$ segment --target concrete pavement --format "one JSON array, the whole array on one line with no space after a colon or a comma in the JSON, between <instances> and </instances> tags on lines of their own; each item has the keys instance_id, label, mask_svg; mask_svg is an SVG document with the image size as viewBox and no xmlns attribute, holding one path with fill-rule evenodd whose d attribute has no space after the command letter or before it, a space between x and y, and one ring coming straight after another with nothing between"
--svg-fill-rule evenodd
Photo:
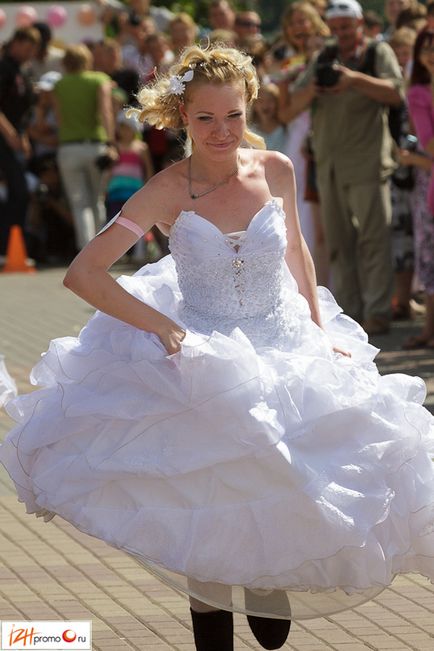
<instances>
[{"instance_id":1,"label":"concrete pavement","mask_svg":"<svg viewBox=\"0 0 434 651\"><path fill-rule=\"evenodd\" d=\"M165 586L128 556L78 531L58 518L47 524L25 514L23 506L17 502L11 483L4 470L0 470L0 619L90 619L93 623L93 648L98 651L131 649L135 651L194 651L189 619L188 602L185 596ZM434 649L434 586L422 578L411 575L398 579L374 600L356 609L331 617L294 624L285 649L296 651L426 651ZM0 275L0 353L4 354L9 372L17 382L20 391L29 391L28 373L51 338L76 334L94 310L62 287L63 269L39 271L36 275L16 274ZM372 341L383 349L379 361L382 372L402 372L421 375L427 382L429 391L427 405L434 410L434 351L402 352L399 343L419 326L412 321L394 325L391 334ZM259 649L250 632L244 617L236 616L236 650ZM0 439L11 425L8 417L0 411Z\"/></svg>"}]
</instances>

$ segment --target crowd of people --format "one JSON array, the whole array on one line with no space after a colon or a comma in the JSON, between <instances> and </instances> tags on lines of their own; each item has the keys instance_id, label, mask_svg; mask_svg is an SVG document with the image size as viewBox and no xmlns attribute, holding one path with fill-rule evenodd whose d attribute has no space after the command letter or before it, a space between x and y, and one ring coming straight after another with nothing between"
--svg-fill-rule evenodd
<instances>
[{"instance_id":1,"label":"crowd of people","mask_svg":"<svg viewBox=\"0 0 434 651\"><path fill-rule=\"evenodd\" d=\"M297 200L302 232L315 261L318 283L331 287L345 312L361 323L370 336L388 332L391 319L409 318L417 305L411 298L418 288L425 292L425 320L421 334L403 343L406 348L434 347L434 184L431 165L434 154L434 116L431 78L434 72L434 2L423 5L413 0L385 0L386 27L380 15L364 11L356 0L341 0L327 5L323 0L298 0L287 5L276 33L266 38L261 31L261 17L256 11L237 11L228 0L209 0L207 23L199 26L188 13L175 13L144 0L100 0L100 16L105 36L100 41L68 44L63 48L53 41L49 26L41 22L19 29L3 44L0 68L0 265L6 256L10 225L18 223L24 230L29 256L43 264L69 262L120 209L126 200L154 174L185 156L185 145L178 131L151 127L125 115L125 109L136 106L138 90L169 69L183 49L197 42L218 42L238 48L252 57L261 85L250 115L251 126L269 148L289 155L294 165L298 190ZM156 229L130 251L134 257L146 260L168 252L167 239Z\"/></svg>"}]
</instances>

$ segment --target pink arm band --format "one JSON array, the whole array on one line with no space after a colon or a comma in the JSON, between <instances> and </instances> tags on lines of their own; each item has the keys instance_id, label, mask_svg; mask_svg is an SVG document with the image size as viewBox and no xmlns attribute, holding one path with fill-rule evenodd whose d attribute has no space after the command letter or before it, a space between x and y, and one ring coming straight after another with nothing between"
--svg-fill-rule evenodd
<instances>
[{"instance_id":1,"label":"pink arm band","mask_svg":"<svg viewBox=\"0 0 434 651\"><path fill-rule=\"evenodd\" d=\"M115 223L116 223L122 226L135 233L139 238L143 237L145 233L140 226L127 218L123 217L124 216L120 216L116 218Z\"/></svg>"}]
</instances>

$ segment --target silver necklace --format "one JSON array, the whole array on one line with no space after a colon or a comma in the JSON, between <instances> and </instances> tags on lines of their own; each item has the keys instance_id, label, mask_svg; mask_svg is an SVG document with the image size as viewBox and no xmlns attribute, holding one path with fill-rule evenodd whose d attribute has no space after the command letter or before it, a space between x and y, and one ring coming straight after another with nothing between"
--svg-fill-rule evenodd
<instances>
[{"instance_id":1,"label":"silver necklace","mask_svg":"<svg viewBox=\"0 0 434 651\"><path fill-rule=\"evenodd\" d=\"M210 188L200 193L194 193L192 189L191 166L191 157L190 155L188 166L188 189L191 199L195 200L212 192L229 181L230 179L238 173L238 163L236 169L230 174L221 181L216 184Z\"/></svg>"}]
</instances>

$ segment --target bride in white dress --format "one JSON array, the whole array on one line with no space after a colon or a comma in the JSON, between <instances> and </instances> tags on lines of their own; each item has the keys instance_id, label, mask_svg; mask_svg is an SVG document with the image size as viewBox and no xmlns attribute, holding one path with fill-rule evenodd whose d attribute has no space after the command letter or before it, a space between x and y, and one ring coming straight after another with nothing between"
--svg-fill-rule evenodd
<instances>
[{"instance_id":1,"label":"bride in white dress","mask_svg":"<svg viewBox=\"0 0 434 651\"><path fill-rule=\"evenodd\" d=\"M433 418L423 406L424 381L400 374L381 377L373 361L377 352L358 324L342 314L329 292L316 286L312 261L298 225L293 167L285 155L242 146L255 138L246 127L246 109L257 95L258 83L249 57L229 48L188 48L169 74L141 92L141 119L159 127L186 128L192 142L192 155L155 176L126 203L123 211L75 258L64 284L98 309L78 337L55 339L32 373L32 381L43 388L8 402L8 413L18 422L0 449L0 457L28 511L49 519L56 513L87 533L129 553L164 580L190 594L195 642L199 651L232 651L232 611L245 612L256 638L266 649L279 648L285 641L292 619L330 614L365 601L389 585L397 573L418 572L434 580L434 471L430 456L434 449ZM170 236L171 255L131 276L114 280L107 270L155 223Z\"/></svg>"}]
</instances>

